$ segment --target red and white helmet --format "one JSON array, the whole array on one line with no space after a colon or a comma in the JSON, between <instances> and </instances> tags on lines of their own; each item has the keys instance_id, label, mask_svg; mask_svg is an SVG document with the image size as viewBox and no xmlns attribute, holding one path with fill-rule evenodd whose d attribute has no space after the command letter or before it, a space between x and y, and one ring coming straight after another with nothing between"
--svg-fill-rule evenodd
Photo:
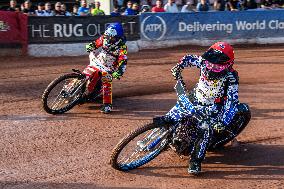
<instances>
[{"instance_id":1,"label":"red and white helmet","mask_svg":"<svg viewBox=\"0 0 284 189\"><path fill-rule=\"evenodd\" d=\"M210 71L217 73L227 70L234 64L234 52L233 47L229 44L225 42L218 42L214 44L202 55L202 57L205 61L206 68Z\"/></svg>"}]
</instances>

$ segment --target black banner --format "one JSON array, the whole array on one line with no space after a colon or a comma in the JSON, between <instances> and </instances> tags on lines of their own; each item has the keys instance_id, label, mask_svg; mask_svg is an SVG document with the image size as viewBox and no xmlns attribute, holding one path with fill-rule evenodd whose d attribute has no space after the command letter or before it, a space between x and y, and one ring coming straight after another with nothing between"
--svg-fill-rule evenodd
<instances>
[{"instance_id":1,"label":"black banner","mask_svg":"<svg viewBox=\"0 0 284 189\"><path fill-rule=\"evenodd\" d=\"M118 17L104 16L76 16L54 17L34 17L30 16L29 19L28 29L29 35L29 44L50 43L58 43L81 42L88 42L93 40L98 37L103 33L105 29L110 23L119 22L123 24L125 36L130 41L136 40L140 38L140 31L139 16L122 16Z\"/></svg>"}]
</instances>

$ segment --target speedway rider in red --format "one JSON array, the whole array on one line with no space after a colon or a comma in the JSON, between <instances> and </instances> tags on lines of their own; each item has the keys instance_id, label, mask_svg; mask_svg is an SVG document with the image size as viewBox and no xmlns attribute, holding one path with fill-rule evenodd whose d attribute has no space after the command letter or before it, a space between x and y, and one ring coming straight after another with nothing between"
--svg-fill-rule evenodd
<instances>
[{"instance_id":1,"label":"speedway rider in red","mask_svg":"<svg viewBox=\"0 0 284 189\"><path fill-rule=\"evenodd\" d=\"M198 174L201 170L201 163L204 159L211 140L215 131L219 131L231 126L234 117L238 111L242 110L247 111L249 107L245 104L240 104L238 98L238 85L239 85L237 72L233 69L234 59L234 52L232 47L228 43L222 42L217 42L210 47L202 56L192 55L185 55L178 64L171 69L172 73L176 79L181 78L181 71L186 67L196 67L200 69L200 77L198 83L191 93L191 100L196 109L203 112L208 118L208 120L198 120L197 128L198 132L197 140L195 142L193 149L191 149L191 159L190 159L188 172L191 174ZM170 121L178 121L185 117L190 117L194 114L190 112L183 112L177 104L166 116Z\"/></svg>"},{"instance_id":2,"label":"speedway rider in red","mask_svg":"<svg viewBox=\"0 0 284 189\"><path fill-rule=\"evenodd\" d=\"M112 82L113 78L118 79L123 75L126 69L127 59L127 53L126 40L124 34L122 25L119 23L113 23L107 27L103 35L94 41L86 45L87 52L91 52L90 55L90 63L88 66L83 72L87 77L91 77L95 70L99 68L102 74L103 102L103 106L100 112L107 113L111 112L112 108ZM91 81L88 86L88 93L90 93L95 89Z\"/></svg>"}]
</instances>

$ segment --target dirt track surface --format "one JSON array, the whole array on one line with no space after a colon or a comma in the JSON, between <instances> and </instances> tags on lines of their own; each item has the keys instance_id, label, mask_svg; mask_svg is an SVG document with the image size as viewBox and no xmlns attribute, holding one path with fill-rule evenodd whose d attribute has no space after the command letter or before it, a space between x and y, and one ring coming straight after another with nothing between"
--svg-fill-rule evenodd
<instances>
[{"instance_id":1,"label":"dirt track surface","mask_svg":"<svg viewBox=\"0 0 284 189\"><path fill-rule=\"evenodd\" d=\"M128 172L120 172L112 169L108 163L112 149L123 136L131 130L148 122L156 115L161 115L165 113L175 104L176 98L173 88L175 82L171 77L169 70L185 53L192 53L200 54L206 49L199 47L183 47L171 49L145 51L129 55L129 62L126 74L121 81L114 81L114 112L109 115L102 115L99 111L99 104L86 104L76 107L68 113L58 116L49 115L42 110L40 98L43 91L49 82L61 74L68 72L73 68L83 69L88 63L88 57L56 58L1 58L0 69L0 125L1 129L0 138L0 188L34 189L51 188L81 189L106 188L235 188L284 188L284 74L284 46L250 46L246 47L236 47L236 68L239 72L240 80L240 100L249 104L252 112L252 119L248 126L238 138L242 145L235 147L229 146L219 151L209 153L203 165L203 173L198 177L188 176L187 171L187 158L181 159L171 151L167 151L148 164L136 170ZM183 72L189 87L197 81L198 70L188 69Z\"/></svg>"}]
</instances>

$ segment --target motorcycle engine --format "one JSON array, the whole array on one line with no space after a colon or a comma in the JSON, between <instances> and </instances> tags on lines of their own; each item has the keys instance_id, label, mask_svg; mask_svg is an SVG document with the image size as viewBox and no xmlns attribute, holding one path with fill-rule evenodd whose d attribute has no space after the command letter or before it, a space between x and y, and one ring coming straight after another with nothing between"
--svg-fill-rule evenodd
<instances>
[{"instance_id":1,"label":"motorcycle engine","mask_svg":"<svg viewBox=\"0 0 284 189\"><path fill-rule=\"evenodd\" d=\"M174 134L170 145L173 150L180 156L182 155L187 156L189 156L191 152L194 145L194 140L196 137L196 130L194 125L192 121L191 120L187 120L180 123L178 127L177 126L176 131Z\"/></svg>"}]
</instances>

